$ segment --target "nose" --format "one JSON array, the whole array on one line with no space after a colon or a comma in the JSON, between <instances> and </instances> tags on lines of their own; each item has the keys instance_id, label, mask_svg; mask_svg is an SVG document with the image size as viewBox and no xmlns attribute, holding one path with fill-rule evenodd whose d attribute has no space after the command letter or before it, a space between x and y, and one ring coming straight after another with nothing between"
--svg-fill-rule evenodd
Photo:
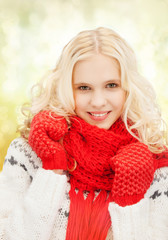
<instances>
[{"instance_id":1,"label":"nose","mask_svg":"<svg viewBox=\"0 0 168 240\"><path fill-rule=\"evenodd\" d=\"M107 100L104 94L102 93L104 92L98 91L94 91L91 96L90 103L92 106L93 107L98 108L96 109L100 109L106 105L107 101Z\"/></svg>"}]
</instances>

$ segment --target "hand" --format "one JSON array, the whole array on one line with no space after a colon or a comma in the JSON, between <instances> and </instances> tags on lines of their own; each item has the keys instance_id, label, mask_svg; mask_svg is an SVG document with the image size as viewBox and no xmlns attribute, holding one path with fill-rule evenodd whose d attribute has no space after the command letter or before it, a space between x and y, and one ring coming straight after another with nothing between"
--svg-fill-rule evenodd
<instances>
[{"instance_id":1,"label":"hand","mask_svg":"<svg viewBox=\"0 0 168 240\"><path fill-rule=\"evenodd\" d=\"M115 174L112 187L112 193L113 201L122 206L131 205L136 203L140 201L144 196L149 187L153 180L155 169L156 171L156 159L153 158L153 155L145 144L138 142L134 143L127 145L121 149L119 151L114 157L110 159L110 163L113 170L114 170Z\"/></svg>"},{"instance_id":2,"label":"hand","mask_svg":"<svg viewBox=\"0 0 168 240\"><path fill-rule=\"evenodd\" d=\"M61 169L66 170L67 168L67 164L66 155L65 151L63 147L60 143L62 140L61 140L68 131L68 127L65 118L58 116L54 113L50 111L44 111L35 115L31 123L31 126L28 140L30 145L37 155L41 158L44 170L45 169Z\"/></svg>"}]
</instances>

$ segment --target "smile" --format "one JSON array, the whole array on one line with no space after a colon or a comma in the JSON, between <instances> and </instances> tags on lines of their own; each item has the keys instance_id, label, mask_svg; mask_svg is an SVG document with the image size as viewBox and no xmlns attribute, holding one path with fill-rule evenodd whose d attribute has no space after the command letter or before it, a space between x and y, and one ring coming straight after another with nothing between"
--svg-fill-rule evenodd
<instances>
[{"instance_id":1,"label":"smile","mask_svg":"<svg viewBox=\"0 0 168 240\"><path fill-rule=\"evenodd\" d=\"M105 120L108 116L110 112L111 111L105 111L107 112L102 111L104 112L88 112L91 119L96 121L100 121Z\"/></svg>"},{"instance_id":2,"label":"smile","mask_svg":"<svg viewBox=\"0 0 168 240\"><path fill-rule=\"evenodd\" d=\"M90 113L91 115L99 117L102 116L106 115L108 112L100 114Z\"/></svg>"}]
</instances>

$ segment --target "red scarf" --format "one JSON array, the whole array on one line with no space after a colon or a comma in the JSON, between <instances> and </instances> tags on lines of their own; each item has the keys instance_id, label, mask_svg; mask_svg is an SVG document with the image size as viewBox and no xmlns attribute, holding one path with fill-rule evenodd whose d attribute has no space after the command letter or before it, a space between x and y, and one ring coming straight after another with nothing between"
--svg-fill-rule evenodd
<instances>
[{"instance_id":1,"label":"red scarf","mask_svg":"<svg viewBox=\"0 0 168 240\"><path fill-rule=\"evenodd\" d=\"M109 159L114 156L119 148L133 142L137 142L137 140L130 135L126 129L124 124L120 119L115 122L109 130L101 129L96 126L90 125L78 117L71 118L72 125L68 133L64 138L63 144L67 152L68 164L69 169L73 168L76 160L76 169L70 173L70 181L71 185L70 196L70 212L67 230L66 240L79 240L77 239L86 240L105 240L111 224L110 216L108 210L108 206L111 199L111 195L110 191L113 183L114 174L109 163ZM89 193L86 199L84 199L83 192L87 190ZM101 190L97 197L95 198L95 190ZM78 188L78 193L74 190Z\"/></svg>"},{"instance_id":2,"label":"red scarf","mask_svg":"<svg viewBox=\"0 0 168 240\"><path fill-rule=\"evenodd\" d=\"M130 135L121 119L117 120L112 126L109 130L101 129L96 126L91 125L78 117L72 117L71 120L71 127L68 132L65 136L63 142L64 148L66 149L68 161L68 165L69 169L74 168L74 163L76 160L77 165L76 169L70 173L71 177L71 184L75 187L79 189L86 190L103 190L110 191L111 189L114 174L109 163L109 159L115 155L118 149L130 143L137 142L137 140Z\"/></svg>"}]
</instances>

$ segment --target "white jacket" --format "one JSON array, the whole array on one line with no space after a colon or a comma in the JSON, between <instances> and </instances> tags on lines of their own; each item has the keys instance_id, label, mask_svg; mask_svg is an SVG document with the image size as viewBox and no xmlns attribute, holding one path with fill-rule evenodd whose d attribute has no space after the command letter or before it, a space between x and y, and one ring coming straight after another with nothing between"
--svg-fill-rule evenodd
<instances>
[{"instance_id":1,"label":"white jacket","mask_svg":"<svg viewBox=\"0 0 168 240\"><path fill-rule=\"evenodd\" d=\"M41 161L26 141L22 138L16 138L11 144L8 150L3 169L0 175L0 240L64 240L66 237L66 231L68 220L70 202L69 195L70 185L67 181L67 176L55 174L53 171L43 169ZM112 201L109 205L109 209L112 225L110 230L106 239L111 240L168 240L168 167L164 167L156 170L153 182L142 200L136 204L131 206L121 207Z\"/></svg>"}]
</instances>

